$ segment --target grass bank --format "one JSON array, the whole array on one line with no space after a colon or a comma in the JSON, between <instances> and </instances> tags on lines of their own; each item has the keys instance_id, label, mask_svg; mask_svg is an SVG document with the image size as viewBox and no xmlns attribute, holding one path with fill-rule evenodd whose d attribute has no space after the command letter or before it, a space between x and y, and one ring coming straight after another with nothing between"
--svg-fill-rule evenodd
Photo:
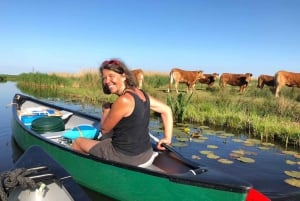
<instances>
[{"instance_id":1,"label":"grass bank","mask_svg":"<svg viewBox=\"0 0 300 201\"><path fill-rule=\"evenodd\" d=\"M257 80L253 79L245 93L239 93L237 87L228 87L224 90L219 89L218 82L211 88L207 89L207 85L197 84L195 90L184 111L181 115L183 122L190 123L200 124L217 127L224 129L234 129L260 138L264 141L269 141L274 140L289 144L293 143L300 146L300 89L284 87L280 98L276 98L269 88L260 89L256 88ZM22 89L33 89L41 93L50 90L42 90L46 87L55 91L56 95L71 101L86 102L91 104L98 105L105 101L113 101L115 97L102 94L99 76L97 71L88 71L75 75L74 74L66 75L30 73L28 74L22 74L18 76L18 86ZM170 93L166 93L168 86L168 75L161 73L146 73L145 74L144 90L162 101L167 103L167 99L172 99L174 104L179 97L173 89ZM182 97L188 98L191 95L186 93L186 86L182 84L178 87ZM178 119L177 113L173 118Z\"/></svg>"}]
</instances>

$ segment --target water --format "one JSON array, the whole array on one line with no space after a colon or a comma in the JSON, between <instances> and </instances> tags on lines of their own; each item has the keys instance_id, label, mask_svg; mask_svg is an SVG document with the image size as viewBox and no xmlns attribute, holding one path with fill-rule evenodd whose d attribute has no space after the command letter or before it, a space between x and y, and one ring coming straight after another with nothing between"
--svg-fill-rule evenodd
<instances>
[{"instance_id":1,"label":"water","mask_svg":"<svg viewBox=\"0 0 300 201\"><path fill-rule=\"evenodd\" d=\"M284 180L290 177L285 174L284 171L300 171L300 163L291 165L286 162L287 160L299 162L300 160L291 155L282 153L283 148L279 146L272 146L267 150L260 149L261 145L250 146L244 143L248 138L247 135L241 134L234 136L229 136L225 137L221 134L217 132L208 132L204 131L203 136L207 138L203 143L200 139L195 139L182 143L174 139L174 145L188 145L186 146L176 146L177 150L187 157L195 161L208 167L212 167L225 172L231 175L235 175L250 182L256 189L266 194L275 201L300 201L300 188L286 184ZM0 118L1 122L0 127L0 172L8 170L12 168L14 163L23 152L17 146L12 138L11 127L11 122L12 114L10 104L15 93L21 93L14 82L7 82L5 83L0 83ZM86 105L79 105L74 103L68 104L57 99L53 101L59 105L68 107L88 113L100 114L99 109ZM255 163L243 163L233 159L230 155L233 150L247 150L246 156L255 160ZM210 150L218 156L235 161L230 165L225 165L220 163L215 159L210 159L199 151ZM91 198L93 200L111 201L112 199L86 189L84 189ZM160 122L152 120L151 125L154 129L159 132ZM218 147L215 150L207 145L213 145ZM173 133L179 133L180 128L176 128ZM199 129L194 130L198 131Z\"/></svg>"}]
</instances>

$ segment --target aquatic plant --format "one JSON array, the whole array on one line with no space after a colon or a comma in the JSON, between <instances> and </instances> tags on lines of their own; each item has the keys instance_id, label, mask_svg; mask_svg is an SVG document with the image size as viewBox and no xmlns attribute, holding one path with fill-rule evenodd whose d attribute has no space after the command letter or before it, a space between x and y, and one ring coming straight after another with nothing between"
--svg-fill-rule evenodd
<instances>
[{"instance_id":1,"label":"aquatic plant","mask_svg":"<svg viewBox=\"0 0 300 201\"><path fill-rule=\"evenodd\" d=\"M190 102L191 98L193 94L187 95L188 94L184 95L183 93L179 93L175 98L172 96L168 96L167 99L167 103L171 108L176 121L180 123L182 123L184 118L185 113L188 105Z\"/></svg>"}]
</instances>

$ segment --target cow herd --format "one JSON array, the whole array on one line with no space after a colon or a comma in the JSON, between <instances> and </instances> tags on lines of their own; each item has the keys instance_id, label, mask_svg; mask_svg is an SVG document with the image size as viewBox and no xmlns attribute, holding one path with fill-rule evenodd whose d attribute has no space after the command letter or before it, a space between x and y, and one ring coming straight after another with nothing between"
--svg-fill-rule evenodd
<instances>
[{"instance_id":1,"label":"cow herd","mask_svg":"<svg viewBox=\"0 0 300 201\"><path fill-rule=\"evenodd\" d=\"M219 84L220 88L225 89L226 85L237 86L239 87L239 92L243 93L246 89L252 78L252 73L239 74L229 73L224 73L219 76L219 73L206 74L201 71L188 71L177 68L172 68L169 74L169 86L167 92L170 92L174 82L175 89L178 94L178 87L179 83L183 83L187 85L187 92L192 92L194 89L197 82L208 85L208 87L212 87L216 80L219 78ZM281 70L275 73L275 75L268 75L262 74L258 77L257 84L257 88L261 89L266 85L275 88L275 96L279 98L279 93L283 86L294 87L300 88L300 73L289 72ZM132 70L132 71L136 77L139 88L142 88L142 84L144 79L144 75L142 69Z\"/></svg>"},{"instance_id":2,"label":"cow herd","mask_svg":"<svg viewBox=\"0 0 300 201\"><path fill-rule=\"evenodd\" d=\"M257 87L261 89L266 85L275 88L275 96L278 97L279 97L280 90L281 90L283 86L293 87L297 87L300 88L300 73L289 72L285 71L277 71L274 76L270 75L265 75L263 74L258 77L258 83Z\"/></svg>"}]
</instances>

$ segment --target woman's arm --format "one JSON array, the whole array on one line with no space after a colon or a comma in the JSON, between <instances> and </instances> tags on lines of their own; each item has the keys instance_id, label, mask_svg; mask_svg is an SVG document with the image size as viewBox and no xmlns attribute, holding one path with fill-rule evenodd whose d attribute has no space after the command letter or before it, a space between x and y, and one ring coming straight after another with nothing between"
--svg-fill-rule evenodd
<instances>
[{"instance_id":1,"label":"woman's arm","mask_svg":"<svg viewBox=\"0 0 300 201\"><path fill-rule=\"evenodd\" d=\"M171 144L172 139L173 127L173 116L171 108L169 106L155 98L151 96L149 96L150 102L150 108L154 111L161 114L164 130L164 138L161 139L158 143L157 148L161 150L162 150L166 149L162 146L163 143L167 144Z\"/></svg>"}]
</instances>

